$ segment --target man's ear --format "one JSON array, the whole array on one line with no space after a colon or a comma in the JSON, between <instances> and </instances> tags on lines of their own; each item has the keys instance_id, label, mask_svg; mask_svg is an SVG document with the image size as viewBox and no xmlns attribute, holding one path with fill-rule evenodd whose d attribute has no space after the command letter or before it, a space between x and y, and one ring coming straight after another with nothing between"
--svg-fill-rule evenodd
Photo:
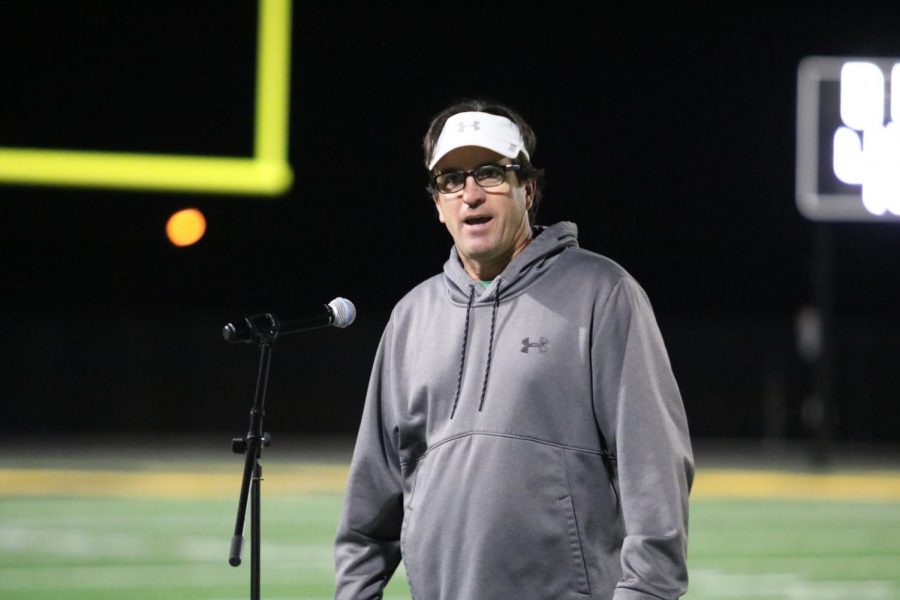
<instances>
[{"instance_id":1,"label":"man's ear","mask_svg":"<svg viewBox=\"0 0 900 600\"><path fill-rule=\"evenodd\" d=\"M533 204L536 192L536 181L532 179L527 182L525 186L526 196L526 209L530 210Z\"/></svg>"},{"instance_id":2,"label":"man's ear","mask_svg":"<svg viewBox=\"0 0 900 600\"><path fill-rule=\"evenodd\" d=\"M439 196L434 194L433 199L438 215L439 220L441 223L445 223L442 207Z\"/></svg>"}]
</instances>

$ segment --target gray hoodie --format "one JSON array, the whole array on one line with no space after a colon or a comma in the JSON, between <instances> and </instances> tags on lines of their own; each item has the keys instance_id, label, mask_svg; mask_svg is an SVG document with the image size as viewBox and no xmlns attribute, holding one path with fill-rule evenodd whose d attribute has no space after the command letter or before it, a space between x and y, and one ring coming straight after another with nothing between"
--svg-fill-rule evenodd
<instances>
[{"instance_id":1,"label":"gray hoodie","mask_svg":"<svg viewBox=\"0 0 900 600\"><path fill-rule=\"evenodd\" d=\"M694 471L683 403L649 302L641 287L616 262L579 248L575 224L563 222L544 229L485 290L465 273L454 248L443 272L415 287L395 306L376 355L336 540L336 599L377 599L402 558L415 600L675 599L685 593L688 497Z\"/></svg>"}]
</instances>

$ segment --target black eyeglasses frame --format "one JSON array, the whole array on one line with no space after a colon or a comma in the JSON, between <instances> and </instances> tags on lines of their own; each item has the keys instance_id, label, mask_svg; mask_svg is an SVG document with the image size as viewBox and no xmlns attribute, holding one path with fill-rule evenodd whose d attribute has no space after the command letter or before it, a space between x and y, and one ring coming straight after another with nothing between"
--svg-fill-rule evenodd
<instances>
[{"instance_id":1,"label":"black eyeglasses frame","mask_svg":"<svg viewBox=\"0 0 900 600\"><path fill-rule=\"evenodd\" d=\"M505 179L506 172L512 171L517 172L522 169L521 165L514 163L508 164L486 163L469 170L456 170L439 173L431 176L431 183L438 192L446 194L450 194L458 192L464 189L468 177L472 176L477 185L485 189L501 185ZM488 185L482 185L477 175L478 171L487 167L498 168L504 169L504 178L497 183ZM437 180L448 175L464 175L461 185L455 189L447 190L442 189Z\"/></svg>"}]
</instances>

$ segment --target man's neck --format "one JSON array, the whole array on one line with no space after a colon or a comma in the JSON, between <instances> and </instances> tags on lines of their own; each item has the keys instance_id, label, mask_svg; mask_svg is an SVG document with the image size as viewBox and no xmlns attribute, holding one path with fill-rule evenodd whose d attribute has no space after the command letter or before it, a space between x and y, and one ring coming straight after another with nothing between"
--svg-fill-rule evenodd
<instances>
[{"instance_id":1,"label":"man's neck","mask_svg":"<svg viewBox=\"0 0 900 600\"><path fill-rule=\"evenodd\" d=\"M501 256L492 261L479 261L467 258L460 254L459 255L462 265L464 269L473 280L480 281L488 281L492 280L503 271L510 262L531 242L532 238L528 237L515 249L513 253L507 256Z\"/></svg>"},{"instance_id":2,"label":"man's neck","mask_svg":"<svg viewBox=\"0 0 900 600\"><path fill-rule=\"evenodd\" d=\"M501 273L510 260L500 263L492 265L475 264L462 258L462 265L467 274L473 279L477 281L487 281L491 280Z\"/></svg>"}]
</instances>

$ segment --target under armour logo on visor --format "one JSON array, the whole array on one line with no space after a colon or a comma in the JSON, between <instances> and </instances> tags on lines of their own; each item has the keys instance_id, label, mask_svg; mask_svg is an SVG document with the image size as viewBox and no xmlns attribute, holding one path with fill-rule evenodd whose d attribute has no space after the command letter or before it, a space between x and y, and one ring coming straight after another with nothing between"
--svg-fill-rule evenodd
<instances>
[{"instance_id":1,"label":"under armour logo on visor","mask_svg":"<svg viewBox=\"0 0 900 600\"><path fill-rule=\"evenodd\" d=\"M531 342L529 337L527 337L522 340L523 347L521 349L521 353L529 353L530 348L537 348L540 353L546 352L546 347L549 342L548 338L540 337L538 342Z\"/></svg>"},{"instance_id":2,"label":"under armour logo on visor","mask_svg":"<svg viewBox=\"0 0 900 600\"><path fill-rule=\"evenodd\" d=\"M471 127L473 131L477 131L481 129L479 121L473 120L469 125L461 121L458 125L458 132L463 133L467 127Z\"/></svg>"}]
</instances>

